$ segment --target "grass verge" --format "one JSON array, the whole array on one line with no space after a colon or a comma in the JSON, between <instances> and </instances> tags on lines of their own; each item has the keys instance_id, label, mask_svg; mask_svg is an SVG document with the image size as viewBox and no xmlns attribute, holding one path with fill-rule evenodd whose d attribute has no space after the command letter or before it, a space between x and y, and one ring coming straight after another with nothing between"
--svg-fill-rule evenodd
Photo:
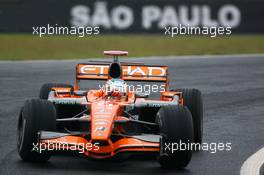
<instances>
[{"instance_id":1,"label":"grass verge","mask_svg":"<svg viewBox=\"0 0 264 175\"><path fill-rule=\"evenodd\" d=\"M185 37L176 37L172 38L159 35L111 35L89 36L82 38L74 36L48 36L43 37L33 36L29 34L0 34L0 60L26 60L49 59L69 59L92 58L97 58L102 57L102 50L129 50L129 57L160 56L183 55L223 54L247 54L264 53L264 35L236 35L212 38L199 36Z\"/></svg>"}]
</instances>

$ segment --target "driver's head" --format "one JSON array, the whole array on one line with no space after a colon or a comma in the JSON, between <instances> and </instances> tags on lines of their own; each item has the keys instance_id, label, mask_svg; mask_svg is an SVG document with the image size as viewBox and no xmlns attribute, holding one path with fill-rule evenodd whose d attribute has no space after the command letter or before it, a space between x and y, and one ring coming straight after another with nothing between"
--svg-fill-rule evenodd
<instances>
[{"instance_id":1,"label":"driver's head","mask_svg":"<svg viewBox=\"0 0 264 175\"><path fill-rule=\"evenodd\" d=\"M114 97L118 97L125 96L127 92L127 84L124 82L125 81L119 78L113 78L109 80L106 83L106 94L109 95L113 96Z\"/></svg>"}]
</instances>

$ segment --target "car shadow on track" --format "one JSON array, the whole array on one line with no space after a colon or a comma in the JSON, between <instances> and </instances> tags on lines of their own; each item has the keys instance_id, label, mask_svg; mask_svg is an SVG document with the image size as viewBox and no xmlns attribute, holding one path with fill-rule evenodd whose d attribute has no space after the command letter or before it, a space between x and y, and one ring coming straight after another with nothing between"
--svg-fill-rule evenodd
<instances>
[{"instance_id":1,"label":"car shadow on track","mask_svg":"<svg viewBox=\"0 0 264 175\"><path fill-rule=\"evenodd\" d=\"M74 174L72 173L85 174L89 173L96 174L149 174L153 175L158 174L191 174L193 173L187 169L189 168L179 170L175 169L165 169L161 168L156 159L155 156L143 156L141 155L133 156L128 159L123 161L101 160L87 160L83 158L76 156L69 156L66 154L61 155L57 155L53 156L49 162L45 163L27 163L20 160L16 162L16 168L20 173L14 172L14 174L32 174L30 173L37 174Z\"/></svg>"}]
</instances>

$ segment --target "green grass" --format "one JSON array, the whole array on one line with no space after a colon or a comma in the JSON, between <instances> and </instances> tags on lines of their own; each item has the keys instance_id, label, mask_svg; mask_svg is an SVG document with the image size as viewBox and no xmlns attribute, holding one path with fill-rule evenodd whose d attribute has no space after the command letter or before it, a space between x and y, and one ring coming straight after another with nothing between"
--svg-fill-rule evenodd
<instances>
[{"instance_id":1,"label":"green grass","mask_svg":"<svg viewBox=\"0 0 264 175\"><path fill-rule=\"evenodd\" d=\"M166 36L158 35L111 35L89 36L83 38L79 38L75 36L49 36L41 37L23 34L0 34L0 60L25 60L48 59L62 59L95 58L102 57L102 50L129 50L129 57L160 56L183 55L223 54L241 54L264 53L264 35L234 35L227 37L218 37L214 38L198 36L186 37L177 37L171 38Z\"/></svg>"}]
</instances>

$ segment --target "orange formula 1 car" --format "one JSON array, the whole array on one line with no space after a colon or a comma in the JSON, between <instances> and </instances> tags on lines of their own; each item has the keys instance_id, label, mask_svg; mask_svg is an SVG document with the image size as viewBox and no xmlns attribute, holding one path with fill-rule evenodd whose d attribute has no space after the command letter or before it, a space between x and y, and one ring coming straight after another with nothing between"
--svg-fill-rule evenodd
<instances>
[{"instance_id":1,"label":"orange formula 1 car","mask_svg":"<svg viewBox=\"0 0 264 175\"><path fill-rule=\"evenodd\" d=\"M191 160L193 144L198 144L202 142L202 126L203 110L201 92L196 89L181 89L169 91L168 66L162 66L146 65L142 63L119 62L118 56L123 56L128 54L128 52L122 51L106 51L103 53L114 57L112 62L97 61L93 61L77 64L76 69L76 83L74 86L65 84L44 84L40 90L40 99L35 99L27 100L21 110L18 121L18 127L17 146L20 157L25 161L36 161L40 162L47 161L50 157L53 151L76 151L90 158L101 159L116 157L125 153L157 153L159 163L163 167L170 167L181 168L186 166ZM128 81L156 82L164 85L164 89L160 94L160 98L155 100L148 98L148 94L128 89ZM80 90L79 85L81 80L105 80L106 82L101 88L88 90Z\"/></svg>"}]
</instances>

